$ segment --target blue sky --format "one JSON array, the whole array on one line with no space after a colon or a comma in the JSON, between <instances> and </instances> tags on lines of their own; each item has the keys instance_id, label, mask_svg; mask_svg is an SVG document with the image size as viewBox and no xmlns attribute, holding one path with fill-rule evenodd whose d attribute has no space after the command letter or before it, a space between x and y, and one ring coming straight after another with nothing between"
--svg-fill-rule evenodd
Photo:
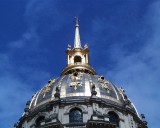
<instances>
[{"instance_id":1,"label":"blue sky","mask_svg":"<svg viewBox=\"0 0 160 128\"><path fill-rule=\"evenodd\" d=\"M61 71L66 64L66 60L65 51L69 42L73 47L74 34L75 16L79 16L80 31L82 44L87 43L89 44L90 52L90 62L97 72L99 74L103 75L114 83L119 87L123 87L126 91L126 92L137 108L139 113L145 113L149 128L159 128L160 115L159 111L160 101L160 84L160 31L160 0L154 0L86 0L5 0L1 0L0 3L0 82L0 100L1 104L0 109L0 127L5 128L11 128L22 114L27 100L31 99L32 95L38 90L51 78L59 76Z\"/></svg>"}]
</instances>

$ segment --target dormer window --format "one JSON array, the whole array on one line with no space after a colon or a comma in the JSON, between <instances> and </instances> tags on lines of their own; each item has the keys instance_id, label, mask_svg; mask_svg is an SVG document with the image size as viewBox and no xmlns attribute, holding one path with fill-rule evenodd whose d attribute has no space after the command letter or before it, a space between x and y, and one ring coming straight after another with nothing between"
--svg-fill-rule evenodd
<instances>
[{"instance_id":1,"label":"dormer window","mask_svg":"<svg viewBox=\"0 0 160 128\"><path fill-rule=\"evenodd\" d=\"M82 62L82 58L79 56L75 56L74 59L74 64L81 64Z\"/></svg>"}]
</instances>

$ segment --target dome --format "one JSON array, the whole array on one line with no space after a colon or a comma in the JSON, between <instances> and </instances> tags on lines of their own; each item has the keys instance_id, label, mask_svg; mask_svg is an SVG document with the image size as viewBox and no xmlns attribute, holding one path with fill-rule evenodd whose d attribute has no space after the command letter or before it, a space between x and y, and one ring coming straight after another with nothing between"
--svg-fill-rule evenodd
<instances>
[{"instance_id":1,"label":"dome","mask_svg":"<svg viewBox=\"0 0 160 128\"><path fill-rule=\"evenodd\" d=\"M78 99L81 100L85 100L90 98L90 97L94 98L98 98L109 104L114 105L118 105L116 106L123 107L127 102L130 108L133 112L136 112L136 110L130 100L129 100L124 92L124 89L120 88L117 88L113 83L106 79L102 76L89 74L81 72L73 72L72 74L68 74L56 79L50 79L48 82L41 90L34 94L32 100L31 98L30 107L28 107L32 110L43 105L57 100L57 98L61 98L59 99L63 100L67 99L72 100Z\"/></svg>"},{"instance_id":2,"label":"dome","mask_svg":"<svg viewBox=\"0 0 160 128\"><path fill-rule=\"evenodd\" d=\"M84 45L84 48L82 48L80 39L79 30L78 19L76 25L74 45L72 49L70 44L66 50L67 56L67 63L66 67L62 71L60 77L55 79L50 79L46 85L32 96L32 99L27 102L24 114L22 116L19 123L14 126L16 128L53 128L51 127L60 128L98 128L96 127L105 128L147 128L147 123L143 114L141 118L140 118L136 109L134 105L131 101L127 96L123 88L119 88L114 84L103 76L97 74L95 70L94 70L89 63L89 49L87 44Z\"/></svg>"}]
</instances>

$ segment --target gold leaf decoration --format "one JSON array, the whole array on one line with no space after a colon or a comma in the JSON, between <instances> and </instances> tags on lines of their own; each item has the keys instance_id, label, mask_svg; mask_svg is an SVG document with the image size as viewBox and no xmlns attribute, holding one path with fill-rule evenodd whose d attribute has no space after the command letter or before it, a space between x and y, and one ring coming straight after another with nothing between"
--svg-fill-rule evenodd
<instances>
[{"instance_id":1,"label":"gold leaf decoration","mask_svg":"<svg viewBox=\"0 0 160 128\"><path fill-rule=\"evenodd\" d=\"M50 91L51 87L52 84L55 83L55 79L50 79L46 85L44 87L40 94L44 96L42 97L45 97L46 93Z\"/></svg>"}]
</instances>

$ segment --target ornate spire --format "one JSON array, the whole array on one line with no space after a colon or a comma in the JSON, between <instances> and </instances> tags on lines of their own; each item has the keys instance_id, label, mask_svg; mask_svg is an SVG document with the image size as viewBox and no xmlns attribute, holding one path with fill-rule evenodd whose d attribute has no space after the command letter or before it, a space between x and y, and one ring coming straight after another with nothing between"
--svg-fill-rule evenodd
<instances>
[{"instance_id":1,"label":"ornate spire","mask_svg":"<svg viewBox=\"0 0 160 128\"><path fill-rule=\"evenodd\" d=\"M80 37L79 30L78 17L76 17L76 21L75 30L75 35L74 44L74 48L81 48L81 44Z\"/></svg>"},{"instance_id":2,"label":"ornate spire","mask_svg":"<svg viewBox=\"0 0 160 128\"><path fill-rule=\"evenodd\" d=\"M68 45L68 47L66 51L67 55L67 65L63 70L61 74L62 75L70 74L76 72L83 72L92 74L96 74L95 70L89 65L89 49L87 43L82 49L80 38L79 30L78 17L76 17L75 34L74 44L74 48L72 50L71 45Z\"/></svg>"}]
</instances>

